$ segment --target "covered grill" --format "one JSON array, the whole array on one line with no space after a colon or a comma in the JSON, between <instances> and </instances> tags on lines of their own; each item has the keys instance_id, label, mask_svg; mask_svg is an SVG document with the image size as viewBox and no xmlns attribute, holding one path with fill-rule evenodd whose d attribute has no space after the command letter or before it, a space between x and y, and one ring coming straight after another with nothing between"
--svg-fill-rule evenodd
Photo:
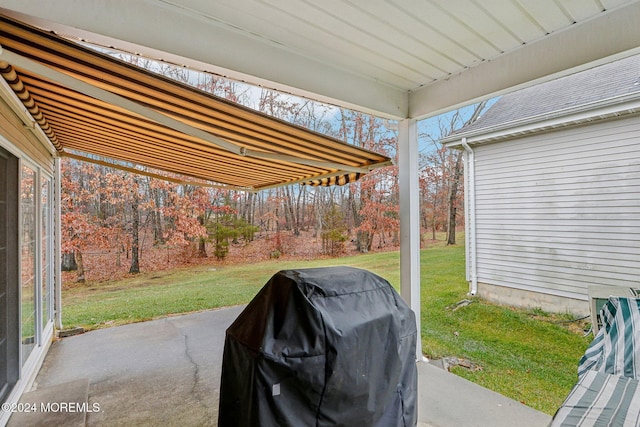
<instances>
[{"instance_id":1,"label":"covered grill","mask_svg":"<svg viewBox=\"0 0 640 427\"><path fill-rule=\"evenodd\" d=\"M332 267L281 271L275 274L227 330L221 379L219 427L258 426L385 426L414 426L417 420L416 405L417 380L416 359L416 326L414 314L387 281L368 271L347 267Z\"/></svg>"}]
</instances>

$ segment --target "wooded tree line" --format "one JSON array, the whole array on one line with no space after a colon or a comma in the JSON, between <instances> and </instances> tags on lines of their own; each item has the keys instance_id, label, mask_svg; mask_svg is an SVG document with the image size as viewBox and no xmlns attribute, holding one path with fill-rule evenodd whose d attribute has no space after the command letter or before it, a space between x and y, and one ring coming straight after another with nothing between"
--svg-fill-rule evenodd
<instances>
[{"instance_id":1,"label":"wooded tree line","mask_svg":"<svg viewBox=\"0 0 640 427\"><path fill-rule=\"evenodd\" d=\"M254 193L175 183L112 168L105 165L82 162L68 158L62 162L63 213L62 218L63 244L63 269L77 269L78 280L84 280L84 252L100 250L107 252L119 267L127 267L130 273L140 272L140 259L146 248L164 247L192 254L188 256L226 258L230 243L251 244L256 235L270 240L269 255L274 258L288 253L302 233L311 234L319 242L318 253L340 255L349 244L363 252L397 246L399 229L398 212L399 195L397 165L374 170L357 182L343 186L313 187L298 184ZM282 119L395 158L397 153L397 134L385 126L386 121L358 112L326 106L265 89L259 90L211 75L197 74L178 67L150 62L137 57L126 57L131 62ZM438 139L465 124L460 114L438 124L435 134L421 135L428 148L421 156L420 199L423 232L452 231L463 221L460 153L439 146ZM455 244L455 233L448 237Z\"/></svg>"}]
</instances>

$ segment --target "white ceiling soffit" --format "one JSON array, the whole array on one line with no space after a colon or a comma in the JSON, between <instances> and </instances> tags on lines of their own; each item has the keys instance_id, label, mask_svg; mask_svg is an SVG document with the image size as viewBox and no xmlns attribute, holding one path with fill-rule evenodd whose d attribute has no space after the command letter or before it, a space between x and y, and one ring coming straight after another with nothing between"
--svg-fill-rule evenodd
<instances>
[{"instance_id":1,"label":"white ceiling soffit","mask_svg":"<svg viewBox=\"0 0 640 427\"><path fill-rule=\"evenodd\" d=\"M1 7L32 17L18 16L21 20L50 29L82 37L89 41L137 52L254 83L387 117L424 117L495 94L577 70L606 58L627 55L638 49L640 40L640 0L229 0L55 0L2 0Z\"/></svg>"}]
</instances>

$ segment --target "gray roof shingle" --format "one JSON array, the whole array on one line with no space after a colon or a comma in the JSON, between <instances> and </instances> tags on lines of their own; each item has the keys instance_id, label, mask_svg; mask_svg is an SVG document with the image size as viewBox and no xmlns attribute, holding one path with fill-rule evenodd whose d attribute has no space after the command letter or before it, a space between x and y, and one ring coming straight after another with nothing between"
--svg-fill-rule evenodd
<instances>
[{"instance_id":1,"label":"gray roof shingle","mask_svg":"<svg viewBox=\"0 0 640 427\"><path fill-rule=\"evenodd\" d=\"M475 122L459 130L454 134L481 134L482 130L512 122L556 113L569 108L577 107L636 92L640 95L640 54L619 60L547 82L529 87L503 96Z\"/></svg>"}]
</instances>

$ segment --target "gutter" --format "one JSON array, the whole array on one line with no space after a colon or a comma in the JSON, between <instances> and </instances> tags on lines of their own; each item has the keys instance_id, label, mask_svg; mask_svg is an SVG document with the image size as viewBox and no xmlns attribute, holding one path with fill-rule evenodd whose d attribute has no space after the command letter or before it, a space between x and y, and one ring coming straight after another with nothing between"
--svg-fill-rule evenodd
<instances>
[{"instance_id":1,"label":"gutter","mask_svg":"<svg viewBox=\"0 0 640 427\"><path fill-rule=\"evenodd\" d=\"M466 138L461 138L461 144L465 151L465 181L466 189L465 193L466 221L466 226L465 240L467 251L467 280L470 284L470 295L476 295L478 290L477 269L476 226L476 193L475 188L476 184L475 179L475 153L472 148L468 145Z\"/></svg>"}]
</instances>

